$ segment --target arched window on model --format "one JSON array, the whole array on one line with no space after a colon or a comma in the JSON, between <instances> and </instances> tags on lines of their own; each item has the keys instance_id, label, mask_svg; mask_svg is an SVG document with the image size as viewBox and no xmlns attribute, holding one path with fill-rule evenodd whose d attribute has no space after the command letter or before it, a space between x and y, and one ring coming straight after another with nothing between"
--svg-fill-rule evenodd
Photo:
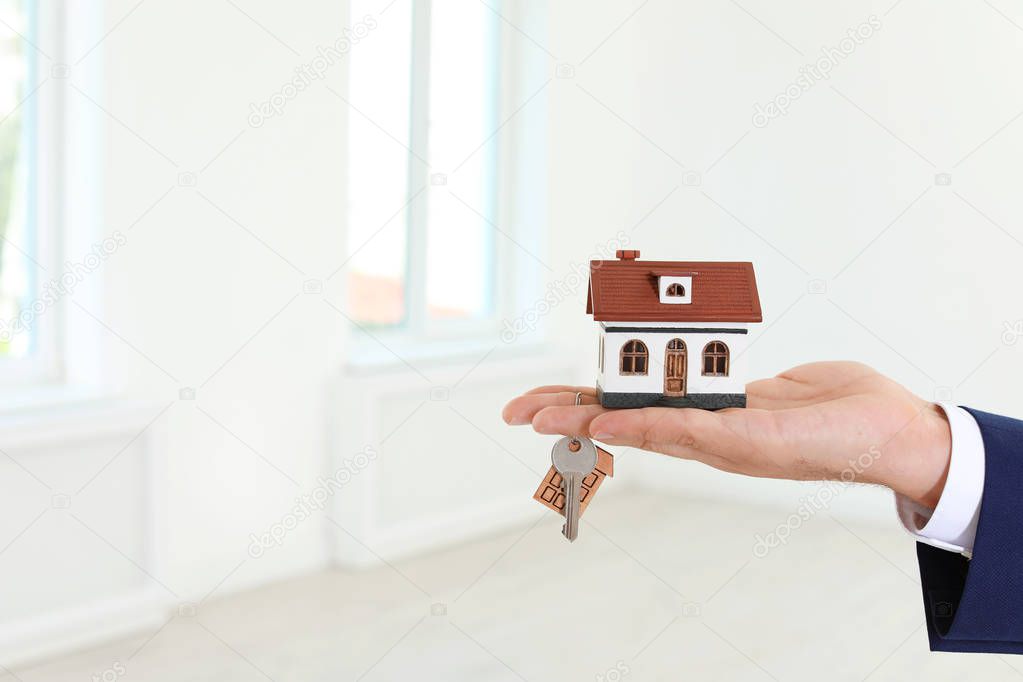
<instances>
[{"instance_id":1,"label":"arched window on model","mask_svg":"<svg viewBox=\"0 0 1023 682\"><path fill-rule=\"evenodd\" d=\"M646 375L648 364L648 351L646 346L642 341L636 340L630 340L625 343L622 348L620 358L620 374L625 375Z\"/></svg>"},{"instance_id":2,"label":"arched window on model","mask_svg":"<svg viewBox=\"0 0 1023 682\"><path fill-rule=\"evenodd\" d=\"M705 346L703 352L703 369L702 374L705 376L728 376L729 368L729 351L727 346L723 342L717 341L712 341Z\"/></svg>"},{"instance_id":3,"label":"arched window on model","mask_svg":"<svg viewBox=\"0 0 1023 682\"><path fill-rule=\"evenodd\" d=\"M685 297L685 288L682 284L678 283L672 283L667 287L666 292L666 296L673 297Z\"/></svg>"}]
</instances>

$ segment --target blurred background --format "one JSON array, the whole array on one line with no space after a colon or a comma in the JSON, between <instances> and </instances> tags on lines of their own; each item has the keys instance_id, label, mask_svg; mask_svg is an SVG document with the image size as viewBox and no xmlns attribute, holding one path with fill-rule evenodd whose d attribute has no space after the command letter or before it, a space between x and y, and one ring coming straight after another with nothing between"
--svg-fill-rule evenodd
<instances>
[{"instance_id":1,"label":"blurred background","mask_svg":"<svg viewBox=\"0 0 1023 682\"><path fill-rule=\"evenodd\" d=\"M1019 416L1023 306L1020 302L1023 9L1007 0L836 2L411 0L1 1L0 21L0 680L593 680L794 680L1018 679L1023 666L1015 657L928 654L913 540L898 526L890 493L879 489L747 479L625 448L571 545L560 536L560 520L530 497L547 468L553 439L502 424L505 401L536 384L595 382L596 326L585 313L587 262L629 247L654 260L753 260L765 313L746 356L754 378L822 358L866 361L923 396Z\"/></svg>"}]
</instances>

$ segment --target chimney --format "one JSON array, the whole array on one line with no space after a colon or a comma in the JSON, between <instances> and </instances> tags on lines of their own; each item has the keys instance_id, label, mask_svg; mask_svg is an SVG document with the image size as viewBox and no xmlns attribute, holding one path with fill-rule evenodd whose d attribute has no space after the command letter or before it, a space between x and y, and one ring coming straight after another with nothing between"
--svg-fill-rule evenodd
<instances>
[{"instance_id":1,"label":"chimney","mask_svg":"<svg viewBox=\"0 0 1023 682\"><path fill-rule=\"evenodd\" d=\"M616 258L620 260L625 260L629 261L638 259L640 255L640 250L616 250Z\"/></svg>"}]
</instances>

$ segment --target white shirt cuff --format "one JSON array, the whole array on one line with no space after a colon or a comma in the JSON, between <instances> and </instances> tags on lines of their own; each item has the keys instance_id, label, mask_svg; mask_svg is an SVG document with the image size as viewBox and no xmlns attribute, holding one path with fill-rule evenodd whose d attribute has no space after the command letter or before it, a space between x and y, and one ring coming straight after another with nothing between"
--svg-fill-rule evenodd
<instances>
[{"instance_id":1,"label":"white shirt cuff","mask_svg":"<svg viewBox=\"0 0 1023 682\"><path fill-rule=\"evenodd\" d=\"M947 479L937 506L932 510L896 493L896 509L903 526L921 542L943 549L964 554L969 557L972 553L983 493L985 466L985 454L983 441L977 422L966 410L949 403L937 403L949 420L952 447Z\"/></svg>"}]
</instances>

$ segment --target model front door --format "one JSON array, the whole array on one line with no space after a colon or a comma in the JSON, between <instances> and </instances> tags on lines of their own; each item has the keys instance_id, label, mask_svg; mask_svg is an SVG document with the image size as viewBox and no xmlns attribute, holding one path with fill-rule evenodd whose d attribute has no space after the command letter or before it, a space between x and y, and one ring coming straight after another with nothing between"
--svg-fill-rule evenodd
<instances>
[{"instance_id":1,"label":"model front door","mask_svg":"<svg viewBox=\"0 0 1023 682\"><path fill-rule=\"evenodd\" d=\"M668 344L666 349L664 366L665 370L664 385L664 395L681 396L686 394L686 370L687 366L686 345L682 339L673 339Z\"/></svg>"}]
</instances>

